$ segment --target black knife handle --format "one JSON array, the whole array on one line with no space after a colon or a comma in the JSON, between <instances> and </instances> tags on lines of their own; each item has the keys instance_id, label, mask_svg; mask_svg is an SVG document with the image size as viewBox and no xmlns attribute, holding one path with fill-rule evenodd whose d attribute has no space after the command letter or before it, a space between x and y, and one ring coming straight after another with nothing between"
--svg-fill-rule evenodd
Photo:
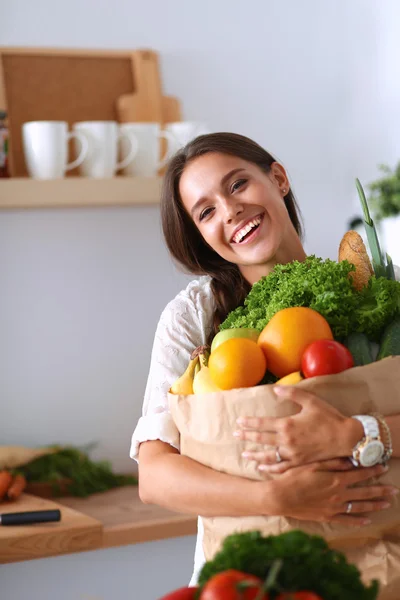
<instances>
[{"instance_id":1,"label":"black knife handle","mask_svg":"<svg viewBox=\"0 0 400 600\"><path fill-rule=\"evenodd\" d=\"M61 521L61 513L58 509L56 510L33 511L10 513L5 513L0 516L0 525L21 525L39 523Z\"/></svg>"}]
</instances>

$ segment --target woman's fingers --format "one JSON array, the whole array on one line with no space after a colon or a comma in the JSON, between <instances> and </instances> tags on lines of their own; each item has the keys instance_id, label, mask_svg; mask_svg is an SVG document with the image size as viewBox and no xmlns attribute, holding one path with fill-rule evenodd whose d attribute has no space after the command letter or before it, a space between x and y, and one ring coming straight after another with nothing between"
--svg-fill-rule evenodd
<instances>
[{"instance_id":1,"label":"woman's fingers","mask_svg":"<svg viewBox=\"0 0 400 600\"><path fill-rule=\"evenodd\" d=\"M378 465L373 467L367 468L358 468L346 473L347 485L358 483L383 474L388 471L388 467L382 465Z\"/></svg>"},{"instance_id":2,"label":"woman's fingers","mask_svg":"<svg viewBox=\"0 0 400 600\"><path fill-rule=\"evenodd\" d=\"M388 498L395 496L399 492L398 488L391 486L377 485L379 486L370 486L364 487L348 488L347 493L349 501L366 500Z\"/></svg>"},{"instance_id":3,"label":"woman's fingers","mask_svg":"<svg viewBox=\"0 0 400 600\"><path fill-rule=\"evenodd\" d=\"M335 459L331 459L324 461L319 462L319 470L336 471L351 471L356 469L348 458L339 458Z\"/></svg>"},{"instance_id":4,"label":"woman's fingers","mask_svg":"<svg viewBox=\"0 0 400 600\"><path fill-rule=\"evenodd\" d=\"M373 512L377 512L386 509L390 508L391 503L387 501L373 501L359 502L357 501L355 502L346 503L343 510L343 514L363 514ZM350 513L346 512L349 506L351 507Z\"/></svg>"},{"instance_id":5,"label":"woman's fingers","mask_svg":"<svg viewBox=\"0 0 400 600\"><path fill-rule=\"evenodd\" d=\"M330 523L334 523L343 524L349 526L364 526L370 524L370 519L363 517L359 517L347 515L339 515L329 520Z\"/></svg>"},{"instance_id":6,"label":"woman's fingers","mask_svg":"<svg viewBox=\"0 0 400 600\"><path fill-rule=\"evenodd\" d=\"M249 460L253 460L261 464L268 465L273 465L285 460L289 458L283 448L272 447L267 447L260 451L244 451L241 456Z\"/></svg>"},{"instance_id":7,"label":"woman's fingers","mask_svg":"<svg viewBox=\"0 0 400 600\"><path fill-rule=\"evenodd\" d=\"M238 439L250 442L273 446L277 446L277 434L273 432L266 432L246 430L236 430L233 435Z\"/></svg>"},{"instance_id":8,"label":"woman's fingers","mask_svg":"<svg viewBox=\"0 0 400 600\"><path fill-rule=\"evenodd\" d=\"M278 429L278 424L279 418L269 417L239 417L236 422L240 428L261 431L272 432L276 432Z\"/></svg>"},{"instance_id":9,"label":"woman's fingers","mask_svg":"<svg viewBox=\"0 0 400 600\"><path fill-rule=\"evenodd\" d=\"M377 512L391 508L391 503L387 501L352 502L350 504L351 511L348 514L347 510L349 506L347 502L343 508L343 513L337 515L330 520L330 522L343 524L351 526L356 525L362 526L370 524L371 520L367 517L368 513Z\"/></svg>"}]
</instances>

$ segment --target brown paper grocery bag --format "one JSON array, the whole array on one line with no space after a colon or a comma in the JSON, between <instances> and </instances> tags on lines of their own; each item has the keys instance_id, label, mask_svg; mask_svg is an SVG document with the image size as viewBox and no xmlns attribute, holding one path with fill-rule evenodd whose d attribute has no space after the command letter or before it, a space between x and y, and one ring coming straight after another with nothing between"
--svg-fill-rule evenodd
<instances>
[{"instance_id":1,"label":"brown paper grocery bag","mask_svg":"<svg viewBox=\"0 0 400 600\"><path fill-rule=\"evenodd\" d=\"M232 435L236 427L236 419L240 416L266 416L281 417L294 414L300 410L298 406L290 402L277 401L270 384L251 388L196 395L182 396L169 394L170 409L181 437L181 453L215 470L252 479L263 479L255 464L242 458L243 449L252 449L251 444L238 441ZM311 534L323 536L331 546L345 553L350 561L358 565L366 582L376 577L381 583L380 600L400 600L400 519L399 500L395 497L392 508L370 515L372 522L370 526L352 527L343 525L296 520L282 516L228 517L202 518L204 526L204 540L203 544L206 560L210 560L220 548L223 538L232 533L259 529L264 535L277 534L293 529L301 529ZM314 378L302 381L297 386L316 394L346 415L363 414L378 412L386 416L400 412L400 357L390 357L363 367L352 368L340 374ZM388 473L380 477L379 482L400 486L400 459L391 458Z\"/></svg>"}]
</instances>

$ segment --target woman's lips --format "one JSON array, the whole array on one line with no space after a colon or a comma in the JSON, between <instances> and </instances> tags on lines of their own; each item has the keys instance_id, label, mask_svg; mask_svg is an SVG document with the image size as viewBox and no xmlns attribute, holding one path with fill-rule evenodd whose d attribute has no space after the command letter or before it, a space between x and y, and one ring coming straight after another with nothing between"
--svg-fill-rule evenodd
<instances>
[{"instance_id":1,"label":"woman's lips","mask_svg":"<svg viewBox=\"0 0 400 600\"><path fill-rule=\"evenodd\" d=\"M246 244L252 241L256 236L259 231L264 219L264 215L258 215L248 220L244 225L243 225L238 229L232 237L231 242L236 245L241 245ZM249 224L254 221L259 221L258 225L254 226L252 230L251 230L245 234L244 239L242 238L239 242L235 242L233 238L243 229Z\"/></svg>"}]
</instances>

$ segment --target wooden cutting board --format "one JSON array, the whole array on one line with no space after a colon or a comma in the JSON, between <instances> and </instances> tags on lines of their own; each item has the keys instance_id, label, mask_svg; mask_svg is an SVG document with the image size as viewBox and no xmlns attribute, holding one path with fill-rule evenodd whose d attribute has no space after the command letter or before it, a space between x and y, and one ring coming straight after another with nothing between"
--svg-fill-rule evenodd
<instances>
[{"instance_id":1,"label":"wooden cutting board","mask_svg":"<svg viewBox=\"0 0 400 600\"><path fill-rule=\"evenodd\" d=\"M121 95L116 102L118 118L119 123L136 122L157 122L163 125L169 122L181 121L181 111L180 102L177 97L169 96L163 96L160 74L158 56L156 52L149 50L139 50L132 54L131 61L135 92Z\"/></svg>"},{"instance_id":2,"label":"wooden cutting board","mask_svg":"<svg viewBox=\"0 0 400 600\"><path fill-rule=\"evenodd\" d=\"M17 501L5 503L0 503L0 513L59 509L61 513L61 522L28 525L8 526L0 526L0 564L22 561L50 556L96 549L102 545L102 523L94 518L53 501L23 493Z\"/></svg>"}]
</instances>

